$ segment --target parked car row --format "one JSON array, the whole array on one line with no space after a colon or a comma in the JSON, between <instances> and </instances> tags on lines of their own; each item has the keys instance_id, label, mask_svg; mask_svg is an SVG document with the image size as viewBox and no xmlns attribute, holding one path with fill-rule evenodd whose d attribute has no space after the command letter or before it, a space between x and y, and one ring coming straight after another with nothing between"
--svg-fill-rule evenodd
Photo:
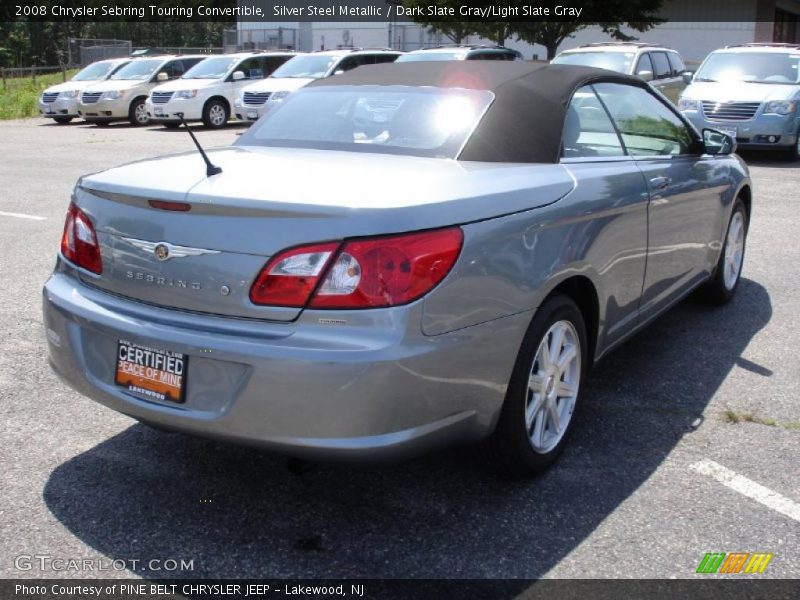
<instances>
[{"instance_id":1,"label":"parked car row","mask_svg":"<svg viewBox=\"0 0 800 600\"><path fill-rule=\"evenodd\" d=\"M522 60L520 52L497 46L443 46L404 53L386 49L343 49L305 53L290 51L260 51L221 55L155 56L99 61L80 71L71 81L46 89L40 99L40 112L62 124L78 117L99 125L125 120L137 125L157 122L171 128L180 125L179 112L188 121L201 121L209 128L224 127L232 117L251 124L293 92L315 80L341 74L360 66L393 62L424 62L448 60ZM592 43L559 53L552 63L597 67L639 77L672 101L699 130L709 126L731 135L742 148L781 150L792 160L800 160L800 45L759 43L729 47L712 52L694 74L677 51L662 46L637 42Z\"/></svg>"},{"instance_id":2,"label":"parked car row","mask_svg":"<svg viewBox=\"0 0 800 600\"><path fill-rule=\"evenodd\" d=\"M201 121L209 128L222 128L235 113L237 119L251 122L257 120L272 105L279 102L290 93L316 79L343 73L359 66L392 62L401 57L407 61L456 60L521 60L521 53L498 46L445 46L406 53L385 49L367 49L353 48L322 51L307 54L288 50L246 52L221 55L152 55L96 62L82 70L71 81L46 89L40 98L40 114L65 125L77 117L100 126L125 119L135 126L158 122L168 127L177 127L180 123L177 113L181 113L186 121Z\"/></svg>"}]
</instances>

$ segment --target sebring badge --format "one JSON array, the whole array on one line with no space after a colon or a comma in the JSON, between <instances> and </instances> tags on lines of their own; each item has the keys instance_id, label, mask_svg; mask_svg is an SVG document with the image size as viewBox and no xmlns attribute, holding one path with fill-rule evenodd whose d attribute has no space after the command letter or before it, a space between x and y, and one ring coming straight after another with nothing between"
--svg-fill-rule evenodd
<instances>
[{"instance_id":1,"label":"sebring badge","mask_svg":"<svg viewBox=\"0 0 800 600\"><path fill-rule=\"evenodd\" d=\"M190 256L196 256L208 254L219 254L219 251L214 250L197 248L174 245L167 242L153 242L131 238L122 238L127 242L136 247L147 252L152 252L155 258L159 261L165 261L174 258L180 258Z\"/></svg>"}]
</instances>

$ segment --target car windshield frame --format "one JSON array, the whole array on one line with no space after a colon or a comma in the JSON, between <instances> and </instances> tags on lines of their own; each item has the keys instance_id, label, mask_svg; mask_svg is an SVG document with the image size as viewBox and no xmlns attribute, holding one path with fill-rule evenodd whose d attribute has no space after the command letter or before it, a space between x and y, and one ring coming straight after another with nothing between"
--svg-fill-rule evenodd
<instances>
[{"instance_id":1,"label":"car windshield frame","mask_svg":"<svg viewBox=\"0 0 800 600\"><path fill-rule=\"evenodd\" d=\"M578 65L599 68L603 68L625 74L630 74L637 53L633 51L598 51L583 51L565 52L560 54L552 60L552 64ZM590 61L570 60L576 58L586 58L589 57L595 57L605 59L605 65L602 60L595 61L589 60Z\"/></svg>"},{"instance_id":2,"label":"car windshield frame","mask_svg":"<svg viewBox=\"0 0 800 600\"><path fill-rule=\"evenodd\" d=\"M164 62L163 60L157 59L139 59L133 61L111 76L110 80L139 80L144 81L150 79L159 69ZM131 71L135 72L137 68L147 64L151 64L155 66L147 73L138 73L134 76L127 76L126 72Z\"/></svg>"},{"instance_id":3,"label":"car windshield frame","mask_svg":"<svg viewBox=\"0 0 800 600\"><path fill-rule=\"evenodd\" d=\"M456 159L494 102L495 94L488 90L398 85L343 85L303 88L293 93L282 103L258 121L233 144L237 146L330 150L433 158ZM353 139L349 141L335 140L328 131L323 131L315 138L266 137L272 132L299 132L301 128L319 124L320 129L330 128L331 121L338 121ZM439 144L420 146L407 141L427 135L432 142L434 138L429 125L421 126L425 114L430 118L435 116L440 124L442 117L453 119L453 129L441 129ZM371 121L355 118L358 111L367 115L372 111ZM362 133L355 130L359 127L374 137L358 139ZM450 106L434 105L440 102L450 102ZM406 143L390 143L394 140L406 140ZM339 108L332 112L338 100ZM403 109L399 116L393 112Z\"/></svg>"},{"instance_id":4,"label":"car windshield frame","mask_svg":"<svg viewBox=\"0 0 800 600\"><path fill-rule=\"evenodd\" d=\"M236 65L240 64L244 59L221 56L204 59L197 63L184 73L181 79L222 79L226 77ZM203 72L198 68L204 65L207 67L212 63L224 62L228 63L223 72L218 71L216 74L206 74L199 76L195 75L191 75L193 71Z\"/></svg>"},{"instance_id":5,"label":"car windshield frame","mask_svg":"<svg viewBox=\"0 0 800 600\"><path fill-rule=\"evenodd\" d=\"M82 69L71 78L72 81L100 81L105 79L114 68L116 64L112 61L99 61L89 65ZM93 72L99 68L103 68L102 73L95 77Z\"/></svg>"},{"instance_id":6,"label":"car windshield frame","mask_svg":"<svg viewBox=\"0 0 800 600\"><path fill-rule=\"evenodd\" d=\"M695 74L694 81L701 82L750 83L773 85L800 85L800 50L790 52L715 52L709 55ZM784 75L779 74L776 67L773 74L762 77L752 78L742 70L746 68L762 67L777 59L794 59L794 65L788 64L787 66L795 70L795 82ZM755 61L769 59L757 65ZM723 66L717 64L724 61ZM782 76L786 81L780 80ZM738 76L734 75L738 70ZM775 79L768 79L775 76Z\"/></svg>"}]
</instances>

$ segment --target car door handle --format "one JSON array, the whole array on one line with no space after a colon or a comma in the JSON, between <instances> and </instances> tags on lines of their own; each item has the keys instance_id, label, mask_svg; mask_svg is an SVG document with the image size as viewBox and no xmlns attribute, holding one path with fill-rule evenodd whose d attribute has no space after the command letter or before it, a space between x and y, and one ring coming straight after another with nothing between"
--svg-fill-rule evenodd
<instances>
[{"instance_id":1,"label":"car door handle","mask_svg":"<svg viewBox=\"0 0 800 600\"><path fill-rule=\"evenodd\" d=\"M665 189L669 186L671 182L671 178L666 176L659 176L650 179L650 184L652 189L657 190Z\"/></svg>"}]
</instances>

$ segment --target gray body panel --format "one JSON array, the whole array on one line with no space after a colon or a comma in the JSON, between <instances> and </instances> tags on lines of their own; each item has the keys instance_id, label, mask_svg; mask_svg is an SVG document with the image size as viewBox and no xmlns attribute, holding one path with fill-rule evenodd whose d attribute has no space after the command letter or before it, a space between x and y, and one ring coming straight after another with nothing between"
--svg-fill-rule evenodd
<instances>
[{"instance_id":1,"label":"gray body panel","mask_svg":"<svg viewBox=\"0 0 800 600\"><path fill-rule=\"evenodd\" d=\"M44 310L53 367L70 385L112 409L167 427L306 456L375 458L408 455L441 444L481 439L493 431L523 336L538 306L558 285L575 276L589 281L596 292L598 318L594 356L596 360L713 273L735 196L750 179L738 157L572 159L553 165L488 164L339 152L237 148L209 153L225 174L205 179L200 156L189 154L160 160L158 181L148 175L154 163L137 163L83 179L73 199L94 221L103 251L103 276L83 272L62 259L44 290ZM275 252L297 244L449 226L461 225L465 243L454 268L433 291L409 305L383 309L344 311L256 307L246 295L260 268ZM114 385L115 348L119 339L189 355L187 400L183 405L141 398ZM160 241L215 252L157 262L130 240ZM180 200L193 205L188 213L157 211L146 204L148 199ZM199 283L200 289L148 282L147 276ZM649 181L666 173L673 180L665 189L653 190ZM233 293L223 297L217 288L230 284Z\"/></svg>"}]
</instances>

